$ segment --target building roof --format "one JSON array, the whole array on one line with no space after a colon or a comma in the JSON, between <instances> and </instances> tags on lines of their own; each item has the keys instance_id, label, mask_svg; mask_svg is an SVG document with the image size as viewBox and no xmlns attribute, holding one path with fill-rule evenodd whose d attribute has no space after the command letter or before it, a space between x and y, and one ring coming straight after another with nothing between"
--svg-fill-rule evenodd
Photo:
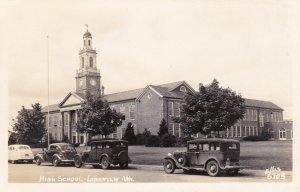
<instances>
[{"instance_id":1,"label":"building roof","mask_svg":"<svg viewBox=\"0 0 300 192\"><path fill-rule=\"evenodd\" d=\"M59 111L60 110L59 105L60 104L52 104L54 105L49 105L49 112L55 111ZM48 106L46 106L42 108L42 113L47 113L48 111Z\"/></svg>"},{"instance_id":2,"label":"building roof","mask_svg":"<svg viewBox=\"0 0 300 192\"><path fill-rule=\"evenodd\" d=\"M108 102L112 102L128 100L137 98L140 95L144 89L145 88L140 88L142 89L137 89L121 92L105 95L103 96L104 100L107 100Z\"/></svg>"},{"instance_id":3,"label":"building roof","mask_svg":"<svg viewBox=\"0 0 300 192\"><path fill-rule=\"evenodd\" d=\"M249 107L257 107L262 108L271 109L284 110L275 104L269 101L256 100L252 99L245 99L245 105Z\"/></svg>"}]
</instances>

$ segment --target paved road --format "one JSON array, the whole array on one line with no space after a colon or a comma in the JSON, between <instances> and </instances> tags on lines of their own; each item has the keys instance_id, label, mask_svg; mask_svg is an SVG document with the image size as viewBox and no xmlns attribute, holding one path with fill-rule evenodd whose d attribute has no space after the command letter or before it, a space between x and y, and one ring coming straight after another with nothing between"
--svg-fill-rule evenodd
<instances>
[{"instance_id":1,"label":"paved road","mask_svg":"<svg viewBox=\"0 0 300 192\"><path fill-rule=\"evenodd\" d=\"M13 183L59 183L82 182L88 183L119 182L186 182L279 182L287 182L292 181L292 172L284 171L280 172L285 174L285 179L273 180L268 180L264 170L241 170L239 174L235 176L230 176L222 175L218 177L209 177L204 172L189 174L184 174L182 170L176 170L174 174L165 174L161 166L130 164L128 169L125 170L113 167L109 170L96 169L90 166L80 168L76 168L68 165L62 165L59 167L54 167L49 164L44 164L40 166L33 164L8 164L8 182Z\"/></svg>"}]
</instances>

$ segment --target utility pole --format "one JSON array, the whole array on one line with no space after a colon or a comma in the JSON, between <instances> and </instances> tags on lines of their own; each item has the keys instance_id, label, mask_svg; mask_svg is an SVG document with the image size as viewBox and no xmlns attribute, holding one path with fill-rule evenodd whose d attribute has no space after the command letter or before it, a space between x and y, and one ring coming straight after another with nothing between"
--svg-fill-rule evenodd
<instances>
[{"instance_id":1,"label":"utility pole","mask_svg":"<svg viewBox=\"0 0 300 192\"><path fill-rule=\"evenodd\" d=\"M48 97L48 101L47 114L48 112L47 119L47 131L48 143L48 147L50 143L50 135L49 131L50 121L49 103L49 47L48 38L48 34L47 36L47 70L48 76L47 74L48 79L47 81Z\"/></svg>"}]
</instances>

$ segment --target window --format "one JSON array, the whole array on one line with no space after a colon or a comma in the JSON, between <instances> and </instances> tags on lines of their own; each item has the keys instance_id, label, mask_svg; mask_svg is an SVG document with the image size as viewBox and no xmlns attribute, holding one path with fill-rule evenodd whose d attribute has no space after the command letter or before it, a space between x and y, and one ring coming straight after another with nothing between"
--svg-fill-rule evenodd
<instances>
[{"instance_id":1,"label":"window","mask_svg":"<svg viewBox=\"0 0 300 192\"><path fill-rule=\"evenodd\" d=\"M129 111L130 109L129 114L129 116L130 120L134 120L135 118L135 105L133 104L131 104L130 107Z\"/></svg>"},{"instance_id":2,"label":"window","mask_svg":"<svg viewBox=\"0 0 300 192\"><path fill-rule=\"evenodd\" d=\"M247 127L245 125L244 130L244 137L248 136L247 135Z\"/></svg>"},{"instance_id":3,"label":"window","mask_svg":"<svg viewBox=\"0 0 300 192\"><path fill-rule=\"evenodd\" d=\"M57 127L58 123L58 116L56 115L55 114L54 119L53 123L54 127Z\"/></svg>"},{"instance_id":4,"label":"window","mask_svg":"<svg viewBox=\"0 0 300 192\"><path fill-rule=\"evenodd\" d=\"M179 137L181 137L181 124L179 124Z\"/></svg>"},{"instance_id":5,"label":"window","mask_svg":"<svg viewBox=\"0 0 300 192\"><path fill-rule=\"evenodd\" d=\"M229 137L229 129L227 127L226 132L226 137Z\"/></svg>"},{"instance_id":6,"label":"window","mask_svg":"<svg viewBox=\"0 0 300 192\"><path fill-rule=\"evenodd\" d=\"M239 148L238 147L236 143L229 143L228 145L228 149L230 150L234 150Z\"/></svg>"},{"instance_id":7,"label":"window","mask_svg":"<svg viewBox=\"0 0 300 192\"><path fill-rule=\"evenodd\" d=\"M253 110L254 114L254 121L257 121L257 110Z\"/></svg>"},{"instance_id":8,"label":"window","mask_svg":"<svg viewBox=\"0 0 300 192\"><path fill-rule=\"evenodd\" d=\"M82 57L82 68L84 68L84 57Z\"/></svg>"},{"instance_id":9,"label":"window","mask_svg":"<svg viewBox=\"0 0 300 192\"><path fill-rule=\"evenodd\" d=\"M203 143L202 146L203 151L209 151L209 144L207 143Z\"/></svg>"},{"instance_id":10,"label":"window","mask_svg":"<svg viewBox=\"0 0 300 192\"><path fill-rule=\"evenodd\" d=\"M237 126L234 126L233 129L233 137L237 137Z\"/></svg>"},{"instance_id":11,"label":"window","mask_svg":"<svg viewBox=\"0 0 300 192\"><path fill-rule=\"evenodd\" d=\"M217 150L218 152L220 149L220 147L218 142L213 142L211 143L210 144L210 150L213 151Z\"/></svg>"},{"instance_id":12,"label":"window","mask_svg":"<svg viewBox=\"0 0 300 192\"><path fill-rule=\"evenodd\" d=\"M86 40L84 40L84 47L86 44Z\"/></svg>"},{"instance_id":13,"label":"window","mask_svg":"<svg viewBox=\"0 0 300 192\"><path fill-rule=\"evenodd\" d=\"M175 102L173 103L174 107L173 106L174 110L173 108L174 111L174 116L180 116L180 103L179 102Z\"/></svg>"},{"instance_id":14,"label":"window","mask_svg":"<svg viewBox=\"0 0 300 192\"><path fill-rule=\"evenodd\" d=\"M174 102L170 102L169 105L169 114L170 116L174 116Z\"/></svg>"},{"instance_id":15,"label":"window","mask_svg":"<svg viewBox=\"0 0 300 192\"><path fill-rule=\"evenodd\" d=\"M286 140L286 129L282 128L279 130L279 140Z\"/></svg>"},{"instance_id":16,"label":"window","mask_svg":"<svg viewBox=\"0 0 300 192\"><path fill-rule=\"evenodd\" d=\"M264 117L262 113L260 113L259 118L259 123L260 127L264 127Z\"/></svg>"},{"instance_id":17,"label":"window","mask_svg":"<svg viewBox=\"0 0 300 192\"><path fill-rule=\"evenodd\" d=\"M255 136L255 127L253 125L252 130L252 135Z\"/></svg>"},{"instance_id":18,"label":"window","mask_svg":"<svg viewBox=\"0 0 300 192\"><path fill-rule=\"evenodd\" d=\"M181 86L180 89L181 92L187 92L186 89L186 87L185 86Z\"/></svg>"},{"instance_id":19,"label":"window","mask_svg":"<svg viewBox=\"0 0 300 192\"><path fill-rule=\"evenodd\" d=\"M91 67L93 67L93 58L91 57L89 58L90 66Z\"/></svg>"},{"instance_id":20,"label":"window","mask_svg":"<svg viewBox=\"0 0 300 192\"><path fill-rule=\"evenodd\" d=\"M250 121L251 120L250 117L250 110L248 108L246 111L246 116L247 114L246 120Z\"/></svg>"},{"instance_id":21,"label":"window","mask_svg":"<svg viewBox=\"0 0 300 192\"><path fill-rule=\"evenodd\" d=\"M175 135L174 124L175 123L170 123L169 126L169 133L172 133L172 135Z\"/></svg>"},{"instance_id":22,"label":"window","mask_svg":"<svg viewBox=\"0 0 300 192\"><path fill-rule=\"evenodd\" d=\"M125 112L125 108L122 103L122 106L120 108L120 113L123 114L122 120L125 120L126 118Z\"/></svg>"},{"instance_id":23,"label":"window","mask_svg":"<svg viewBox=\"0 0 300 192\"><path fill-rule=\"evenodd\" d=\"M65 113L64 116L65 114L65 126L68 126L69 120L69 114Z\"/></svg>"},{"instance_id":24,"label":"window","mask_svg":"<svg viewBox=\"0 0 300 192\"><path fill-rule=\"evenodd\" d=\"M88 40L88 44L90 47L90 40Z\"/></svg>"},{"instance_id":25,"label":"window","mask_svg":"<svg viewBox=\"0 0 300 192\"><path fill-rule=\"evenodd\" d=\"M251 127L249 125L248 129L249 133L248 136L251 136Z\"/></svg>"}]
</instances>

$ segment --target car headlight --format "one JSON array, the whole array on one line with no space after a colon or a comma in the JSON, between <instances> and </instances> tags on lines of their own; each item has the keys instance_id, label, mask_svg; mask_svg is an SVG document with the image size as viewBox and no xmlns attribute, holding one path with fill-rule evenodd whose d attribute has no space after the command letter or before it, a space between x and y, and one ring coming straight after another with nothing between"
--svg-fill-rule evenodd
<instances>
[{"instance_id":1,"label":"car headlight","mask_svg":"<svg viewBox=\"0 0 300 192\"><path fill-rule=\"evenodd\" d=\"M168 153L168 156L172 156L172 154L170 153Z\"/></svg>"}]
</instances>

